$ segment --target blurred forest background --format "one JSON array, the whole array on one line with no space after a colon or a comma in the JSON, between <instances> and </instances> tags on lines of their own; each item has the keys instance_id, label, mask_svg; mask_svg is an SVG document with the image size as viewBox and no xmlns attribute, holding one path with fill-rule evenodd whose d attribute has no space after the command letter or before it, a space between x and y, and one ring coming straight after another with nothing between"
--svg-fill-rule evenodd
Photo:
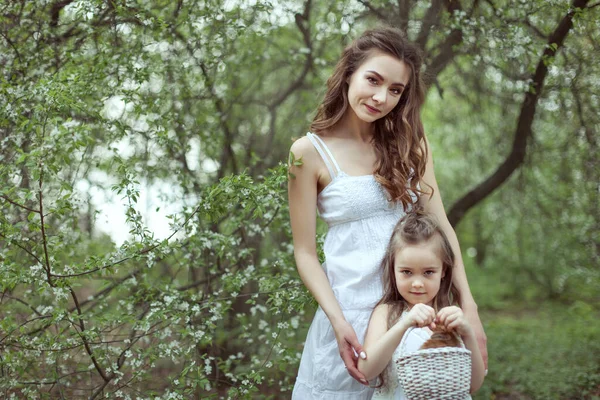
<instances>
[{"instance_id":1,"label":"blurred forest background","mask_svg":"<svg viewBox=\"0 0 600 400\"><path fill-rule=\"evenodd\" d=\"M404 29L425 51L428 92L423 117L436 162L436 174L449 217L456 228L467 265L469 280L489 339L489 375L475 399L600 399L600 134L600 2L593 0L338 0L334 1L194 0L5 0L0 3L0 398L128 399L289 398L315 303L300 282L293 260L286 196L286 163L292 139L304 135L323 94L325 82L345 44L366 28L385 23Z\"/></svg>"}]
</instances>

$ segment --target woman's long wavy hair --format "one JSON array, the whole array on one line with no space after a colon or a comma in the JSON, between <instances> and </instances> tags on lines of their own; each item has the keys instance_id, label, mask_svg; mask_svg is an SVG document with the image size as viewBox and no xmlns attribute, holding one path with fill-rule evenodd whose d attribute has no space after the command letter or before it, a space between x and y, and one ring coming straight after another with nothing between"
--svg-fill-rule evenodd
<instances>
[{"instance_id":1,"label":"woman's long wavy hair","mask_svg":"<svg viewBox=\"0 0 600 400\"><path fill-rule=\"evenodd\" d=\"M418 208L408 213L398 222L393 231L385 254L381 264L384 293L377 306L384 304L388 306L388 316L387 321L388 329L398 321L404 310L408 309L409 305L399 292L397 287L395 271L395 261L397 253L407 247L422 244L432 240L437 242L437 253L442 263L442 276L439 290L432 302L436 313L442 308L452 305L461 305L461 299L457 288L453 283L453 269L455 256L447 237L433 216L425 213ZM379 377L379 388L383 385L386 379L386 369Z\"/></svg>"},{"instance_id":2,"label":"woman's long wavy hair","mask_svg":"<svg viewBox=\"0 0 600 400\"><path fill-rule=\"evenodd\" d=\"M321 133L332 127L341 120L349 107L348 94L349 86L347 82L353 74L374 51L379 51L392 56L405 63L410 69L410 77L397 105L390 113L374 122L374 132L373 141L377 159L375 174L377 181L386 189L392 200L402 203L406 210L413 201L410 192L416 194L416 203L423 192L418 186L424 174L427 158L427 149L420 113L425 97L424 85L421 74L422 58L420 49L408 40L402 31L391 27L381 27L368 30L346 47L331 76L328 80L325 96L310 127L312 132Z\"/></svg>"}]
</instances>

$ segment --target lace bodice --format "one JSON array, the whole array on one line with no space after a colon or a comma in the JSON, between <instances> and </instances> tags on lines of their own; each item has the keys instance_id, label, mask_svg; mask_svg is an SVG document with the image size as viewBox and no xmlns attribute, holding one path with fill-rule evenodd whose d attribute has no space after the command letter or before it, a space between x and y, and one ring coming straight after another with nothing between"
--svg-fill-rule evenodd
<instances>
[{"instance_id":1,"label":"lace bodice","mask_svg":"<svg viewBox=\"0 0 600 400\"><path fill-rule=\"evenodd\" d=\"M324 244L325 261L323 266L338 300L343 308L372 308L382 295L382 285L380 276L380 263L394 226L404 213L403 204L388 201L388 195L384 188L378 183L373 175L351 176L342 171L324 142L316 135L308 133L308 137L319 152L331 175L333 181L318 194L317 203L320 217L330 226ZM336 268L328 268L333 264Z\"/></svg>"}]
</instances>

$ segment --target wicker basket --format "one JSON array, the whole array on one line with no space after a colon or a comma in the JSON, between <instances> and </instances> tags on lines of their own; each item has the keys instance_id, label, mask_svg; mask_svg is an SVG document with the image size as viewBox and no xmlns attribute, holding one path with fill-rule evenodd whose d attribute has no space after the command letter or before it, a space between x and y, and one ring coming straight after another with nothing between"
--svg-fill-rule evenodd
<instances>
[{"instance_id":1,"label":"wicker basket","mask_svg":"<svg viewBox=\"0 0 600 400\"><path fill-rule=\"evenodd\" d=\"M445 347L419 350L406 355L406 339L413 328L409 328L403 337L400 344L400 356L396 361L395 366L400 384L409 400L425 400L446 399L459 400L470 399L469 395L471 376L471 352L465 348L451 347Z\"/></svg>"}]
</instances>

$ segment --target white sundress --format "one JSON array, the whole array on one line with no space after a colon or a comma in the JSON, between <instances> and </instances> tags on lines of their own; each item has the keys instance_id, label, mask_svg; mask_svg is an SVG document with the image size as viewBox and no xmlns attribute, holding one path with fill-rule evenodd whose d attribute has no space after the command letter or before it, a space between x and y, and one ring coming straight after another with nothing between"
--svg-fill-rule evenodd
<instances>
[{"instance_id":1,"label":"white sundress","mask_svg":"<svg viewBox=\"0 0 600 400\"><path fill-rule=\"evenodd\" d=\"M350 176L342 171L325 143L316 135L309 133L307 135L323 159L332 178L331 183L320 192L317 198L317 205L320 217L329 225L324 245L325 261L322 265L345 317L355 330L359 343L363 343L370 316L375 305L383 294L380 265L393 229L397 222L405 213L402 203L388 202L387 192L375 179L374 175ZM319 306L308 332L292 396L294 400L314 399L341 400L370 399L374 390L356 381L349 375L339 354L338 346L331 324L323 311Z\"/></svg>"}]
</instances>

